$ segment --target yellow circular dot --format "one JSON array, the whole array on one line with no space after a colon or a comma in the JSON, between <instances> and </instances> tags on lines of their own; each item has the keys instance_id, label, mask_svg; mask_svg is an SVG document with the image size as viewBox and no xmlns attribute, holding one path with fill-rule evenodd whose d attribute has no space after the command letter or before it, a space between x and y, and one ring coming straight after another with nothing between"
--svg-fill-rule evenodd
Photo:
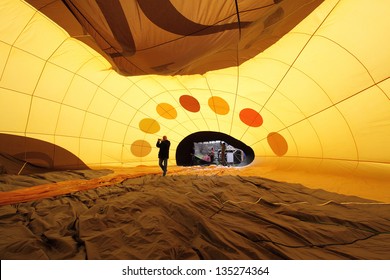
<instances>
[{"instance_id":1,"label":"yellow circular dot","mask_svg":"<svg viewBox=\"0 0 390 280\"><path fill-rule=\"evenodd\" d=\"M230 109L228 104L223 98L216 96L212 96L214 97L209 98L208 104L211 109L217 114L221 115L225 115L229 113Z\"/></svg>"},{"instance_id":2,"label":"yellow circular dot","mask_svg":"<svg viewBox=\"0 0 390 280\"><path fill-rule=\"evenodd\" d=\"M278 156L283 156L287 153L288 149L288 144L284 137L278 133L274 132L272 132L267 136L267 140L273 152Z\"/></svg>"},{"instance_id":3,"label":"yellow circular dot","mask_svg":"<svg viewBox=\"0 0 390 280\"><path fill-rule=\"evenodd\" d=\"M139 124L139 128L144 132L146 133L153 134L159 131L160 130L160 126L158 122L155 120L150 118L146 118L142 120L141 120Z\"/></svg>"},{"instance_id":4,"label":"yellow circular dot","mask_svg":"<svg viewBox=\"0 0 390 280\"><path fill-rule=\"evenodd\" d=\"M131 144L131 151L134 156L138 157L142 157L146 156L150 153L152 149L150 144L147 142L143 140L137 140Z\"/></svg>"},{"instance_id":5,"label":"yellow circular dot","mask_svg":"<svg viewBox=\"0 0 390 280\"><path fill-rule=\"evenodd\" d=\"M177 112L175 108L171 105L166 103L160 103L159 105L158 103L156 110L159 115L164 118L169 119L175 119L177 116Z\"/></svg>"}]
</instances>

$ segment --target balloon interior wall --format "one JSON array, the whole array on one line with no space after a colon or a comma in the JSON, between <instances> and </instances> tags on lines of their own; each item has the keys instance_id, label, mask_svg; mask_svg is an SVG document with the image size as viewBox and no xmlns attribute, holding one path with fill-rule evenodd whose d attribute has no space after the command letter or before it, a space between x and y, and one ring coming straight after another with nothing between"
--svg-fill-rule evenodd
<instances>
[{"instance_id":1,"label":"balloon interior wall","mask_svg":"<svg viewBox=\"0 0 390 280\"><path fill-rule=\"evenodd\" d=\"M365 183L374 186L379 181L388 186L390 170L390 54L389 50L390 10L387 0L269 1L146 1L83 1L79 0L43 1L0 0L0 150L3 159L28 164L37 168L64 169L113 166L134 167L142 165L157 165L156 139L166 134L171 142L170 165L188 165L194 143L212 141L225 141L243 152L242 162L253 167L267 166L275 170L286 170L296 174L296 181L304 181L307 176L322 175L325 179L329 174L343 178L363 178Z\"/></svg>"}]
</instances>

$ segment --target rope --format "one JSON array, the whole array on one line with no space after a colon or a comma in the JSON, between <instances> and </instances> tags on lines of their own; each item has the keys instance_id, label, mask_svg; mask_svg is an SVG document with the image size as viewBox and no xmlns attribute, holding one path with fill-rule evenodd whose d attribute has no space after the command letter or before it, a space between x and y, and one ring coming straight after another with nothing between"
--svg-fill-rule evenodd
<instances>
[{"instance_id":1,"label":"rope","mask_svg":"<svg viewBox=\"0 0 390 280\"><path fill-rule=\"evenodd\" d=\"M332 203L343 205L390 205L390 203L380 202L336 202L332 200L319 204L312 204L306 201L290 203L286 203L270 202L269 203L277 205L289 206L293 205L302 204L309 204L315 206L325 206ZM222 203L224 205L227 203L238 204L245 203L255 205L253 204L257 204L262 200L261 196L259 199L254 202L246 201L236 201L228 200Z\"/></svg>"}]
</instances>

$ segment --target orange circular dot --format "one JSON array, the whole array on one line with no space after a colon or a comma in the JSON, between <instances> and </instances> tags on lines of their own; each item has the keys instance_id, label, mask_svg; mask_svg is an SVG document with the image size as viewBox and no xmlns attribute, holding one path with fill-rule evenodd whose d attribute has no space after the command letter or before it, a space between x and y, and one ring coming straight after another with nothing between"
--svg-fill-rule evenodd
<instances>
[{"instance_id":1,"label":"orange circular dot","mask_svg":"<svg viewBox=\"0 0 390 280\"><path fill-rule=\"evenodd\" d=\"M288 146L287 142L283 136L278 133L274 132L272 132L268 134L267 139L269 145L274 153L278 156L283 156L287 153L288 149Z\"/></svg>"},{"instance_id":2,"label":"orange circular dot","mask_svg":"<svg viewBox=\"0 0 390 280\"><path fill-rule=\"evenodd\" d=\"M141 120L139 124L139 128L144 132L146 133L153 134L159 131L160 130L160 126L158 122L155 120L150 118L146 118L142 120Z\"/></svg>"},{"instance_id":3,"label":"orange circular dot","mask_svg":"<svg viewBox=\"0 0 390 280\"><path fill-rule=\"evenodd\" d=\"M148 155L151 151L152 150L151 145L147 142L143 140L137 140L133 142L131 146L131 151L134 156L139 157L144 157Z\"/></svg>"},{"instance_id":4,"label":"orange circular dot","mask_svg":"<svg viewBox=\"0 0 390 280\"><path fill-rule=\"evenodd\" d=\"M263 119L260 114L256 111L250 108L246 108L242 110L241 111L239 115L242 122L249 126L254 127L258 127L262 125L263 123Z\"/></svg>"},{"instance_id":5,"label":"orange circular dot","mask_svg":"<svg viewBox=\"0 0 390 280\"><path fill-rule=\"evenodd\" d=\"M198 112L200 109L200 105L198 101L198 100L191 96L187 95L182 95L179 100L180 103L183 108L191 112Z\"/></svg>"},{"instance_id":6,"label":"orange circular dot","mask_svg":"<svg viewBox=\"0 0 390 280\"><path fill-rule=\"evenodd\" d=\"M209 98L208 104L211 109L217 114L224 115L228 114L230 109L228 104L223 98L216 96L212 96L214 97Z\"/></svg>"},{"instance_id":7,"label":"orange circular dot","mask_svg":"<svg viewBox=\"0 0 390 280\"><path fill-rule=\"evenodd\" d=\"M175 119L177 116L177 112L175 108L171 105L166 103L161 103L157 105L156 110L159 115L164 118L169 119Z\"/></svg>"}]
</instances>

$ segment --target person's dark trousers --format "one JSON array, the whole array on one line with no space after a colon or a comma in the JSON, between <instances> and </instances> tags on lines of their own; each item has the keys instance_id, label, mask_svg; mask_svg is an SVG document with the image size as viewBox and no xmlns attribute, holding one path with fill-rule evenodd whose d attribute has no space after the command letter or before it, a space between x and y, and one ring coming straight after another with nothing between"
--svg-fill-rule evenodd
<instances>
[{"instance_id":1,"label":"person's dark trousers","mask_svg":"<svg viewBox=\"0 0 390 280\"><path fill-rule=\"evenodd\" d=\"M163 172L163 176L165 176L167 171L167 166L168 160L166 157L165 159L159 158L159 165L161 168Z\"/></svg>"}]
</instances>

